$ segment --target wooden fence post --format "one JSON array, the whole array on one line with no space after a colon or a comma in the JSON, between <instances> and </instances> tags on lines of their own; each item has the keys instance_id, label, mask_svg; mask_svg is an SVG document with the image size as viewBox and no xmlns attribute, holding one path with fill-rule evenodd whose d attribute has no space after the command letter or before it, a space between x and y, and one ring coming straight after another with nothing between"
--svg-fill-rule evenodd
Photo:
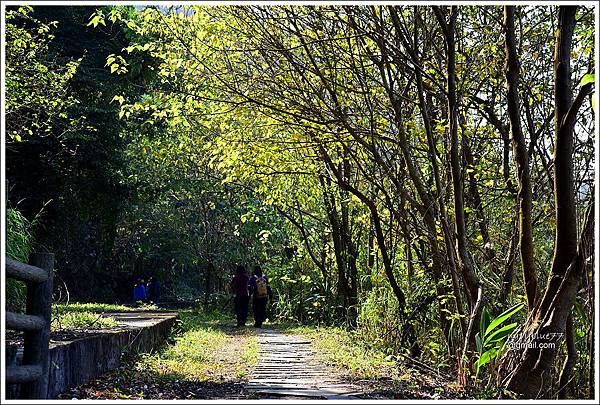
<instances>
[{"instance_id":1,"label":"wooden fence post","mask_svg":"<svg viewBox=\"0 0 600 405\"><path fill-rule=\"evenodd\" d=\"M51 318L51 310L53 286L54 253L33 253L30 257L30 264L45 270L49 273L47 281L40 283L30 283L27 290L27 314L40 316L45 322L44 328L40 331L25 331L24 337L23 365L40 365L42 369L42 373L41 378L31 383L23 384L21 388L21 397L33 399L46 399L48 391L49 363L49 338Z\"/></svg>"}]
</instances>

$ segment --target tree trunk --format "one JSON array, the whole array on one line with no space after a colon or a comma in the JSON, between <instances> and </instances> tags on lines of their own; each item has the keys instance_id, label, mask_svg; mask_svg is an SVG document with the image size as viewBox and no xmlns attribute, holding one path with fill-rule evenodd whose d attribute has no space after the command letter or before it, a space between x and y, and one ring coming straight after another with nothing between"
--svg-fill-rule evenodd
<instances>
[{"instance_id":1,"label":"tree trunk","mask_svg":"<svg viewBox=\"0 0 600 405\"><path fill-rule=\"evenodd\" d=\"M332 232L332 237L338 277L337 282L337 299L341 301L346 308L348 297L348 287L346 281L346 263L342 238L341 223L335 197L328 189L329 184L325 184L325 181L321 178L322 191L328 218L330 224L330 228Z\"/></svg>"},{"instance_id":2,"label":"tree trunk","mask_svg":"<svg viewBox=\"0 0 600 405\"><path fill-rule=\"evenodd\" d=\"M404 254L406 262L407 278L408 285L409 289L412 288L412 280L414 277L414 267L412 261L412 249L410 243L410 242L405 236L404 240L405 244L404 249Z\"/></svg>"},{"instance_id":3,"label":"tree trunk","mask_svg":"<svg viewBox=\"0 0 600 405\"><path fill-rule=\"evenodd\" d=\"M567 356L563 365L559 379L558 390L558 399L566 399L571 383L571 377L578 355L575 347L574 336L573 316L570 314L567 319L565 334L566 340Z\"/></svg>"},{"instance_id":4,"label":"tree trunk","mask_svg":"<svg viewBox=\"0 0 600 405\"><path fill-rule=\"evenodd\" d=\"M405 295L397 281L394 274L391 259L385 242L385 238L381 224L380 216L374 201L370 199L362 192L348 183L339 169L334 165L330 156L324 148L318 147L324 161L329 169L333 172L338 184L342 190L348 191L357 197L369 210L373 222L376 240L381 254L381 259L383 263L385 272L393 292L398 302L400 313L404 312L406 301Z\"/></svg>"},{"instance_id":5,"label":"tree trunk","mask_svg":"<svg viewBox=\"0 0 600 405\"><path fill-rule=\"evenodd\" d=\"M467 246L466 223L465 223L463 179L461 168L461 160L459 156L459 145L457 131L458 122L457 117L456 79L455 60L456 56L454 30L457 17L457 8L453 5L448 23L444 14L438 7L434 7L434 11L442 29L445 38L447 54L447 90L448 112L450 144L450 161L454 200L455 222L456 241L459 263L471 313L474 317L473 322L478 325L482 306L475 312L479 289L482 285L473 269ZM472 328L471 336L466 337L470 347L474 346L476 328Z\"/></svg>"},{"instance_id":6,"label":"tree trunk","mask_svg":"<svg viewBox=\"0 0 600 405\"><path fill-rule=\"evenodd\" d=\"M435 184L436 195L432 200L437 206L443 232L449 270L451 277L455 304L457 312L460 316L461 331L460 336L466 331L466 324L465 317L457 276L456 259L453 244L453 236L450 231L450 227L448 221L446 206L443 195L439 169L436 140L434 136L431 123L433 112L431 113L425 98L422 76L419 69L417 69L415 75L420 112L424 123L427 139L429 160L432 166L432 172ZM415 63L421 67L421 64L418 50L414 48L414 53ZM414 35L414 43L417 44L417 38L418 32L417 25L415 22ZM413 7L415 14L418 14L418 7Z\"/></svg>"},{"instance_id":7,"label":"tree trunk","mask_svg":"<svg viewBox=\"0 0 600 405\"><path fill-rule=\"evenodd\" d=\"M205 284L204 288L205 292L204 297L204 304L207 308L210 302L210 297L212 293L212 289L214 265L212 261L209 261L206 266L204 284Z\"/></svg>"},{"instance_id":8,"label":"tree trunk","mask_svg":"<svg viewBox=\"0 0 600 405\"><path fill-rule=\"evenodd\" d=\"M599 371L595 368L595 343L594 339L595 335L595 324L596 320L594 316L592 316L589 328L587 332L587 337L589 350L588 371L588 399L594 399L595 391L595 381L594 374ZM594 314L593 310L591 314Z\"/></svg>"},{"instance_id":9,"label":"tree trunk","mask_svg":"<svg viewBox=\"0 0 600 405\"><path fill-rule=\"evenodd\" d=\"M350 222L351 218L348 205L349 195L345 190L342 194L340 203L341 207L342 220L341 225L341 237L345 255L346 269L346 278L345 283L347 288L348 302L348 321L351 326L356 326L358 312L356 307L357 303L357 282L358 274L357 263L358 253L353 238ZM351 179L351 170L350 161L345 148L344 150L344 156L342 169L342 173L346 182L350 183Z\"/></svg>"},{"instance_id":10,"label":"tree trunk","mask_svg":"<svg viewBox=\"0 0 600 405\"><path fill-rule=\"evenodd\" d=\"M372 269L375 263L375 257L376 253L374 245L374 239L375 237L373 229L373 221L371 217L370 222L370 224L368 232L368 248L367 267L370 271Z\"/></svg>"},{"instance_id":11,"label":"tree trunk","mask_svg":"<svg viewBox=\"0 0 600 405\"><path fill-rule=\"evenodd\" d=\"M550 397L551 379L551 374L560 340L566 330L566 325L588 257L585 252L585 245L593 243L594 213L592 204L588 209L584 229L580 240L577 254L573 261L567 268L560 285L547 311L539 312L539 304L524 326L516 330L513 346L527 347L523 350L511 350L502 358L499 370L499 381L503 388L513 391L522 398L529 398Z\"/></svg>"},{"instance_id":12,"label":"tree trunk","mask_svg":"<svg viewBox=\"0 0 600 405\"><path fill-rule=\"evenodd\" d=\"M508 302L513 283L515 262L516 256L516 251L518 243L519 210L519 206L515 205L515 218L513 222L513 231L510 242L509 249L505 259L503 276L501 290L498 302L501 306L505 306Z\"/></svg>"},{"instance_id":13,"label":"tree trunk","mask_svg":"<svg viewBox=\"0 0 600 405\"><path fill-rule=\"evenodd\" d=\"M517 195L519 206L519 239L520 253L523 270L523 276L529 311L533 311L537 298L538 285L533 254L532 209L532 194L529 170L529 162L526 144L522 131L520 119L520 104L518 92L519 72L519 63L514 31L514 6L505 6L504 13L506 60L506 70L507 98L511 135L511 139L518 180L518 191Z\"/></svg>"},{"instance_id":14,"label":"tree trunk","mask_svg":"<svg viewBox=\"0 0 600 405\"><path fill-rule=\"evenodd\" d=\"M495 252L492 245L488 229L488 221L483 208L483 203L479 189L475 169L475 162L467 138L464 134L464 126L460 125L463 129L462 143L463 149L463 154L465 159L466 167L470 169L468 175L469 191L471 202L476 214L479 227L483 239L485 256L488 260L492 260L495 256Z\"/></svg>"},{"instance_id":15,"label":"tree trunk","mask_svg":"<svg viewBox=\"0 0 600 405\"><path fill-rule=\"evenodd\" d=\"M566 121L572 107L570 55L572 38L575 25L575 16L577 7L569 6L560 7L559 18L559 27L556 43L554 67L555 77L554 95L555 103L555 126L556 136L554 156L554 187L556 214L555 247L551 275L548 281L549 285L542 300L540 309L543 313L548 309L560 285L568 267L572 263L577 251L577 237L573 166L573 152L574 118L572 123Z\"/></svg>"},{"instance_id":16,"label":"tree trunk","mask_svg":"<svg viewBox=\"0 0 600 405\"><path fill-rule=\"evenodd\" d=\"M402 100L397 94L399 90L394 88L395 84L386 79L394 76L391 60L388 56L389 49L385 46L387 39L385 33L380 31L376 42L382 55L380 59L374 60L381 74L383 87L387 94L394 112L394 118L398 131L398 144L402 152L407 173L422 203L415 205L423 217L423 221L427 230L427 239L431 252L431 270L439 302L438 308L442 333L452 354L452 343L449 339L450 323L448 319L448 306L443 297L449 293L444 277L443 268L443 262L438 245L435 208L435 200L422 178L411 154L410 148L405 129ZM399 192L404 191L398 181L394 182ZM379 159L378 163L382 163L382 167L386 167L385 162ZM392 16L395 9L391 9Z\"/></svg>"},{"instance_id":17,"label":"tree trunk","mask_svg":"<svg viewBox=\"0 0 600 405\"><path fill-rule=\"evenodd\" d=\"M570 57L571 43L575 22L576 6L560 6L559 11L559 24L557 33L554 64L555 76L554 96L555 100L555 120L554 183L556 231L553 264L543 299L539 302L523 327L518 329L518 334L513 334L516 344L527 344L524 351L510 350L502 359L499 372L501 386L524 398L550 397L551 370L555 359L558 342L550 337L561 336L565 333L567 319L570 313L587 260L586 248L588 241L593 240L593 225L594 221L593 202L588 208L581 239L577 242L576 213L573 173L573 143L574 129L577 113L583 101L591 89L591 85L583 86L575 100L571 101Z\"/></svg>"}]
</instances>

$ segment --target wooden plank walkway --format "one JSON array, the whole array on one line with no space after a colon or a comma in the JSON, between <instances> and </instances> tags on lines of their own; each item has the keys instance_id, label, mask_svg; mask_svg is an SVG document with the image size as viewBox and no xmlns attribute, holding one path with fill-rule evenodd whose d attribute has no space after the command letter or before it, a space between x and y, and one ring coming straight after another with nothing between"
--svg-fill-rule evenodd
<instances>
[{"instance_id":1,"label":"wooden plank walkway","mask_svg":"<svg viewBox=\"0 0 600 405\"><path fill-rule=\"evenodd\" d=\"M251 380L246 384L246 389L262 398L347 399L357 399L354 395L363 394L357 388L349 384L341 382L322 365L317 362L310 346L310 341L296 335L287 335L275 330L266 329L260 331L257 337L259 344L259 363L253 372Z\"/></svg>"}]
</instances>

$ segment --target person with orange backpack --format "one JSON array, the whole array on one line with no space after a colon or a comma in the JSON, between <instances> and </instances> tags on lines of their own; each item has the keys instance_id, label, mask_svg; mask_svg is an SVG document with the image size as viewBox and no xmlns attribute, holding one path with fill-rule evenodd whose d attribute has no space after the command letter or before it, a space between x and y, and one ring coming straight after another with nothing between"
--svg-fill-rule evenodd
<instances>
[{"instance_id":1,"label":"person with orange backpack","mask_svg":"<svg viewBox=\"0 0 600 405\"><path fill-rule=\"evenodd\" d=\"M253 313L255 322L254 327L261 328L266 316L266 308L268 300L273 298L273 293L266 276L264 275L260 266L255 266L254 270L254 274L249 281L249 291L253 298Z\"/></svg>"}]
</instances>

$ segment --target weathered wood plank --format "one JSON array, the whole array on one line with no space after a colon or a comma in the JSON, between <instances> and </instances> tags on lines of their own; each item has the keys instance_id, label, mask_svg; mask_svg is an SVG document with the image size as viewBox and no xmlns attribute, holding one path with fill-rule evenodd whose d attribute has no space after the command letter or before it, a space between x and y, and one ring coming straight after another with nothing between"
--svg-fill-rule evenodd
<instances>
[{"instance_id":1,"label":"weathered wood plank","mask_svg":"<svg viewBox=\"0 0 600 405\"><path fill-rule=\"evenodd\" d=\"M40 331L45 325L45 321L41 317L33 315L29 315L11 312L6 311L6 328L8 329L22 331Z\"/></svg>"},{"instance_id":2,"label":"weathered wood plank","mask_svg":"<svg viewBox=\"0 0 600 405\"><path fill-rule=\"evenodd\" d=\"M285 375L300 375L311 374L326 375L330 374L325 370L319 369L293 369L283 370L279 368L264 368L260 367L255 369L254 374L258 375L263 374L281 374L282 371L284 371Z\"/></svg>"},{"instance_id":3,"label":"weathered wood plank","mask_svg":"<svg viewBox=\"0 0 600 405\"><path fill-rule=\"evenodd\" d=\"M310 341L293 336L289 336L273 331L264 331L262 335L258 335L260 362L253 372L253 378L246 384L246 388L263 397L300 397L316 399L352 399L351 394L357 393L353 387L341 384L331 376L329 371L314 361L314 354L310 346Z\"/></svg>"},{"instance_id":4,"label":"weathered wood plank","mask_svg":"<svg viewBox=\"0 0 600 405\"><path fill-rule=\"evenodd\" d=\"M263 376L279 376L279 378L282 374L287 377L292 378L296 376L305 376L309 377L314 376L322 376L327 377L327 374L322 372L305 372L295 371L287 373L282 373L277 370L259 370L255 372L254 371L253 375L259 378Z\"/></svg>"},{"instance_id":5,"label":"weathered wood plank","mask_svg":"<svg viewBox=\"0 0 600 405\"><path fill-rule=\"evenodd\" d=\"M38 267L16 261L6 257L6 277L8 277L27 282L41 283L47 280L48 276L47 272L42 269Z\"/></svg>"},{"instance_id":6,"label":"weathered wood plank","mask_svg":"<svg viewBox=\"0 0 600 405\"><path fill-rule=\"evenodd\" d=\"M272 373L262 374L258 373L253 375L253 379L250 381L257 381L265 379L279 379L283 380L294 379L303 379L308 380L317 379L321 381L330 380L330 376L325 375L321 374L302 374L298 373L287 375L286 374L284 378L279 372L278 374Z\"/></svg>"},{"instance_id":7,"label":"weathered wood plank","mask_svg":"<svg viewBox=\"0 0 600 405\"><path fill-rule=\"evenodd\" d=\"M289 374L285 374L285 378L313 378L318 377L323 379L329 377L328 375L321 373L291 373ZM271 378L282 378L282 373L266 372L258 372L254 374L253 373L254 379Z\"/></svg>"},{"instance_id":8,"label":"weathered wood plank","mask_svg":"<svg viewBox=\"0 0 600 405\"><path fill-rule=\"evenodd\" d=\"M318 387L322 382L319 380L308 380L300 378L290 379L280 379L275 378L271 379L265 379L253 380L253 382L249 383L248 386L253 388L260 387L268 387L282 386L291 387L289 386L298 387Z\"/></svg>"},{"instance_id":9,"label":"weathered wood plank","mask_svg":"<svg viewBox=\"0 0 600 405\"><path fill-rule=\"evenodd\" d=\"M326 391L318 389L290 389L286 388L280 389L272 389L262 389L257 391L258 394L276 396L289 397L287 396L298 397L306 397L318 399L353 399L352 395L354 395L357 393L348 394L344 394Z\"/></svg>"},{"instance_id":10,"label":"weathered wood plank","mask_svg":"<svg viewBox=\"0 0 600 405\"><path fill-rule=\"evenodd\" d=\"M49 347L49 340L53 283L54 254L48 253L35 253L30 256L30 261L33 266L37 268L42 269L46 272L47 278L45 282L30 285L27 290L27 298L26 313L38 316L43 319L45 324L43 328L36 332L27 330L24 334L24 344L23 365L40 365L42 369L42 373L39 379L31 383L23 385L21 390L21 394L24 398L33 399L46 399L48 394L48 383L49 363L48 359Z\"/></svg>"}]
</instances>

